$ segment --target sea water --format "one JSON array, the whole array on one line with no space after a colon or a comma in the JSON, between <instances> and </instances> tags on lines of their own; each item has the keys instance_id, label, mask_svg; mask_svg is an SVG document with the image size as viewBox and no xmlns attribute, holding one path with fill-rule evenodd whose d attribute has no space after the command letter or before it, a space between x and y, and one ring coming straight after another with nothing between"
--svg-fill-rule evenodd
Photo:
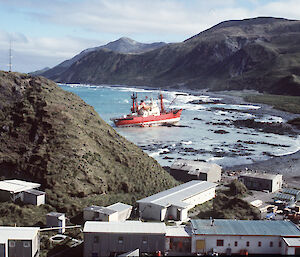
<instances>
[{"instance_id":1,"label":"sea water","mask_svg":"<svg viewBox=\"0 0 300 257\"><path fill-rule=\"evenodd\" d=\"M179 126L173 127L158 126L154 127L135 127L121 128L115 127L113 123L110 119L114 117L120 117L130 113L130 109L132 105L131 95L134 91L138 96L138 100L143 100L152 98L156 100L160 91L156 90L144 89L120 86L106 86L80 85L76 84L68 85L61 84L60 86L65 90L75 93L96 110L102 118L120 134L143 149L147 153L158 161L162 166L170 166L174 160L179 158L197 160L203 160L216 163L226 167L242 164L249 164L255 161L268 159L272 156L284 155L295 152L300 149L300 136L282 135L270 133L266 133L249 128L238 128L232 125L232 121L241 119L242 120L251 118L261 122L284 122L283 118L266 115L254 111L261 107L259 105L252 105L212 104L209 101L218 99L212 99L206 95L193 95L180 92L170 91L162 91L164 98L165 107L183 109ZM207 104L195 104L190 102L196 100L208 101Z\"/></svg>"}]
</instances>

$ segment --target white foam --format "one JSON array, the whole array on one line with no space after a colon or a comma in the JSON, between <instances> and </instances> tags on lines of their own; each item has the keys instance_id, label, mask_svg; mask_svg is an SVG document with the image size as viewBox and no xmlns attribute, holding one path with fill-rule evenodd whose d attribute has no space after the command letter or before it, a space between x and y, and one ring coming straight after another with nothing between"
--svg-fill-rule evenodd
<instances>
[{"instance_id":1,"label":"white foam","mask_svg":"<svg viewBox=\"0 0 300 257\"><path fill-rule=\"evenodd\" d=\"M192 141L182 141L181 144L187 145L191 145L192 143Z\"/></svg>"}]
</instances>

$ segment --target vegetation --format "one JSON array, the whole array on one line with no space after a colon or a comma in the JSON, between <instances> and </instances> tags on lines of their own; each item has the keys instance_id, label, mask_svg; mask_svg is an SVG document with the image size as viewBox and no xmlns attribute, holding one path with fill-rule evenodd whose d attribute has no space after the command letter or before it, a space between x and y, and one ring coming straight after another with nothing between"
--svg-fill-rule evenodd
<instances>
[{"instance_id":1,"label":"vegetation","mask_svg":"<svg viewBox=\"0 0 300 257\"><path fill-rule=\"evenodd\" d=\"M237 180L233 180L228 186L228 189L222 190L217 192L215 198L203 204L197 206L193 209L190 212L193 218L207 219L211 217L213 218L232 219L260 219L260 214L259 210L251 205L247 202L242 199L244 197L249 193L247 189L244 184Z\"/></svg>"},{"instance_id":2,"label":"vegetation","mask_svg":"<svg viewBox=\"0 0 300 257\"><path fill-rule=\"evenodd\" d=\"M46 198L50 208L29 206L21 207L10 205L6 207L10 210L11 214L0 215L0 221L4 224L11 224L16 222L20 225L29 225L31 221L24 219L14 220L21 215L34 217L24 213L22 209L26 210L36 217L31 219L32 223L39 221L39 217L43 217L48 209L65 212L69 218L76 217L81 213L83 208L92 204L105 205L120 201L130 204L141 198L158 192L179 184L155 160L147 155L139 148L118 134L98 116L94 109L74 94L64 91L53 82L41 77L32 77L25 74L0 72L0 178L5 179L16 178L39 183L42 185L41 189L46 191Z\"/></svg>"},{"instance_id":3,"label":"vegetation","mask_svg":"<svg viewBox=\"0 0 300 257\"><path fill-rule=\"evenodd\" d=\"M289 96L283 95L263 94L251 94L249 95L245 95L244 98L246 101L254 103L258 103L267 104L272 106L276 109L292 113L300 114L300 96Z\"/></svg>"}]
</instances>

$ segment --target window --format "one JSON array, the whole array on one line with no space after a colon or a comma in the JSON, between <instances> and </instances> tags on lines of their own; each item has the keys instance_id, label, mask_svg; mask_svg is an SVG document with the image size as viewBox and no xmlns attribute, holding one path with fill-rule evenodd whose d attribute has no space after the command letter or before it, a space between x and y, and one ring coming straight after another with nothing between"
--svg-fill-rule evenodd
<instances>
[{"instance_id":1,"label":"window","mask_svg":"<svg viewBox=\"0 0 300 257\"><path fill-rule=\"evenodd\" d=\"M15 247L15 241L9 241L9 247Z\"/></svg>"},{"instance_id":2,"label":"window","mask_svg":"<svg viewBox=\"0 0 300 257\"><path fill-rule=\"evenodd\" d=\"M99 236L94 236L94 243L99 243Z\"/></svg>"},{"instance_id":3,"label":"window","mask_svg":"<svg viewBox=\"0 0 300 257\"><path fill-rule=\"evenodd\" d=\"M234 243L235 248L236 247L238 246L238 242L236 240Z\"/></svg>"},{"instance_id":4,"label":"window","mask_svg":"<svg viewBox=\"0 0 300 257\"><path fill-rule=\"evenodd\" d=\"M250 246L250 242L248 240L246 243L247 248L248 247Z\"/></svg>"},{"instance_id":5,"label":"window","mask_svg":"<svg viewBox=\"0 0 300 257\"><path fill-rule=\"evenodd\" d=\"M270 241L270 247L273 247L273 243L274 242Z\"/></svg>"},{"instance_id":6,"label":"window","mask_svg":"<svg viewBox=\"0 0 300 257\"><path fill-rule=\"evenodd\" d=\"M278 247L282 247L282 242L280 240L278 245L280 246Z\"/></svg>"},{"instance_id":7,"label":"window","mask_svg":"<svg viewBox=\"0 0 300 257\"><path fill-rule=\"evenodd\" d=\"M261 245L261 241L258 242L258 247L261 247L262 243Z\"/></svg>"},{"instance_id":8,"label":"window","mask_svg":"<svg viewBox=\"0 0 300 257\"><path fill-rule=\"evenodd\" d=\"M142 244L147 244L147 239L145 238L142 239Z\"/></svg>"},{"instance_id":9,"label":"window","mask_svg":"<svg viewBox=\"0 0 300 257\"><path fill-rule=\"evenodd\" d=\"M121 244L122 244L124 240L123 237L119 237L118 239L118 243Z\"/></svg>"},{"instance_id":10,"label":"window","mask_svg":"<svg viewBox=\"0 0 300 257\"><path fill-rule=\"evenodd\" d=\"M23 247L25 248L29 248L30 246L30 242L23 242Z\"/></svg>"},{"instance_id":11,"label":"window","mask_svg":"<svg viewBox=\"0 0 300 257\"><path fill-rule=\"evenodd\" d=\"M216 245L219 246L224 246L224 240L217 240L217 241Z\"/></svg>"}]
</instances>

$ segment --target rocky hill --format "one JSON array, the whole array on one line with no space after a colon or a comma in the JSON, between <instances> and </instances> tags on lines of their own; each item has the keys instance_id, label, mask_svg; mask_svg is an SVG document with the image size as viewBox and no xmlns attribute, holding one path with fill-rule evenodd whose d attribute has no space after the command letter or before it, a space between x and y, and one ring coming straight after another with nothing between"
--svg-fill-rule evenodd
<instances>
[{"instance_id":1,"label":"rocky hill","mask_svg":"<svg viewBox=\"0 0 300 257\"><path fill-rule=\"evenodd\" d=\"M112 51L117 53L134 54L138 54L157 49L167 44L163 42L149 43L150 44L145 43L141 43L126 37L123 37L115 41L109 43L105 45L86 49L81 52L72 58L61 63L51 69L46 70L44 73L37 71L39 76L41 74L46 77L51 79L55 78L65 71L73 64L78 61L89 53L96 52L100 50L107 51ZM34 71L31 75L36 75Z\"/></svg>"},{"instance_id":2,"label":"rocky hill","mask_svg":"<svg viewBox=\"0 0 300 257\"><path fill-rule=\"evenodd\" d=\"M42 77L34 77L24 74L0 72L0 179L18 178L40 183L47 194L47 202L57 210L72 214L76 214L89 204L107 204L119 201L131 203L140 198L173 186L177 183L155 160L147 155L139 148L118 134L98 116L94 109L74 94L64 91L53 82Z\"/></svg>"},{"instance_id":3,"label":"rocky hill","mask_svg":"<svg viewBox=\"0 0 300 257\"><path fill-rule=\"evenodd\" d=\"M300 95L300 21L289 20L277 18L262 17L258 18L223 22L180 43L167 45L158 49L137 55L133 55L101 50L87 54L64 71L51 78L57 81L69 83L89 83L98 84L102 83L117 84L144 85L148 86L201 89L206 88L211 90L250 89L276 94ZM42 74L47 77L47 73Z\"/></svg>"}]
</instances>

